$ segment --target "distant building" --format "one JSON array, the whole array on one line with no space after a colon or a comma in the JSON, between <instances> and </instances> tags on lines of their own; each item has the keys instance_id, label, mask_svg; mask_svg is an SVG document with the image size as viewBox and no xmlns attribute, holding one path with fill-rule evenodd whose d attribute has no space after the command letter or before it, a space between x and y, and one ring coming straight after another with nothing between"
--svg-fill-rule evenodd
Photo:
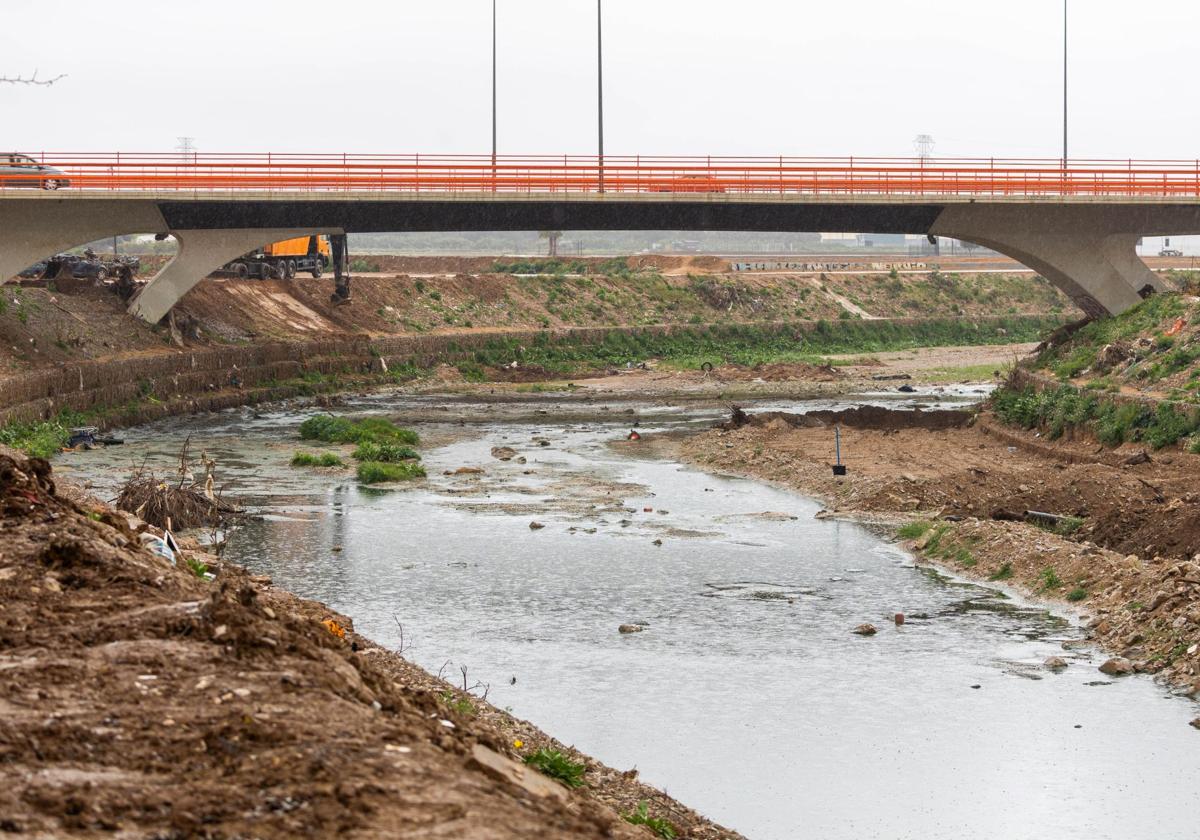
<instances>
[{"instance_id":1,"label":"distant building","mask_svg":"<svg viewBox=\"0 0 1200 840\"><path fill-rule=\"evenodd\" d=\"M889 248L901 250L907 247L907 234L883 234L875 233L873 234L857 234L857 241L860 246L867 248Z\"/></svg>"}]
</instances>

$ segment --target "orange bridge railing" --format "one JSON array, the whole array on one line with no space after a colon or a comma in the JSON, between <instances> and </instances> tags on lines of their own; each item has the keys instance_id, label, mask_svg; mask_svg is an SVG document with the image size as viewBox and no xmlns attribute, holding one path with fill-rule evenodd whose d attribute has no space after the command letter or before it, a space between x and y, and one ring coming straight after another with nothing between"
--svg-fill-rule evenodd
<instances>
[{"instance_id":1,"label":"orange bridge railing","mask_svg":"<svg viewBox=\"0 0 1200 840\"><path fill-rule=\"evenodd\" d=\"M37 187L103 191L200 192L312 192L567 194L666 194L835 196L942 196L1148 198L1200 198L1200 160L1141 161L1014 159L967 158L911 159L887 158L706 157L576 156L499 156L328 154L186 154L47 152L14 156L0 152L0 192Z\"/></svg>"}]
</instances>

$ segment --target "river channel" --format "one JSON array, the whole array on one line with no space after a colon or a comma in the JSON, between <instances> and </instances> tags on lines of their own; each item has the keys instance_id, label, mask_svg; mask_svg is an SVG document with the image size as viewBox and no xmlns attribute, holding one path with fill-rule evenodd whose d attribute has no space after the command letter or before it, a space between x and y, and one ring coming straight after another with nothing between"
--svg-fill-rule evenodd
<instances>
[{"instance_id":1,"label":"river channel","mask_svg":"<svg viewBox=\"0 0 1200 840\"><path fill-rule=\"evenodd\" d=\"M1198 709L1145 677L1109 679L1098 672L1099 651L1062 645L1083 636L1075 621L1004 593L920 567L882 531L849 522L815 518L818 502L762 483L714 475L619 445L635 421L645 438L705 428L724 412L719 405L663 405L531 395L516 403L386 394L351 398L339 414L383 414L420 431L428 482L406 488L361 487L350 472L290 468L299 423L315 410L284 406L165 421L125 431L126 445L66 456L57 467L89 482L106 499L135 464L170 470L184 440L215 458L226 489L263 515L232 534L226 557L354 617L358 631L394 648L402 623L409 657L433 672L443 668L490 685L489 700L618 769L637 767L643 779L754 840L865 838L1054 838L1193 840L1200 806L1200 740L1187 723ZM1040 665L1048 655L1065 656L1071 667L1055 675ZM490 449L512 446L527 462L495 460ZM849 632L864 621L881 628L871 639ZM831 402L770 404L796 412ZM618 624L644 622L642 633L619 635ZM463 466L482 467L484 475L442 475ZM891 624L895 611L908 614L903 628Z\"/></svg>"}]
</instances>

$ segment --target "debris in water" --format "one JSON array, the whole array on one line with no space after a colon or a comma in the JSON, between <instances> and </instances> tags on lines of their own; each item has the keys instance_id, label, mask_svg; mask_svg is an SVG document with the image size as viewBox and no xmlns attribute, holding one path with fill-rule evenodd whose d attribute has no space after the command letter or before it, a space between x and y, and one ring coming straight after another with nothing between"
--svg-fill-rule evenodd
<instances>
[{"instance_id":1,"label":"debris in water","mask_svg":"<svg viewBox=\"0 0 1200 840\"><path fill-rule=\"evenodd\" d=\"M213 476L216 462L202 454L201 465L206 473L203 485L199 484L192 471L188 454L189 439L180 451L180 464L176 472L179 477L178 483L171 484L140 467L132 474L121 489L116 500L116 508L132 513L156 528L180 530L205 526L219 526L240 512L237 506L223 501L213 488Z\"/></svg>"},{"instance_id":2,"label":"debris in water","mask_svg":"<svg viewBox=\"0 0 1200 840\"><path fill-rule=\"evenodd\" d=\"M855 628L852 632L859 635L866 636L874 636L877 632L877 628L873 625L869 623L864 623Z\"/></svg>"}]
</instances>

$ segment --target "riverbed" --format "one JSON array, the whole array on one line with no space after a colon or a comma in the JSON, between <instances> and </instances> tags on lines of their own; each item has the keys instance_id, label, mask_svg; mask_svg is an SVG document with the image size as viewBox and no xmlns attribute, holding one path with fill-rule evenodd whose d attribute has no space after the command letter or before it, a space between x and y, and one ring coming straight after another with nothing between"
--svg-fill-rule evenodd
<instances>
[{"instance_id":1,"label":"riverbed","mask_svg":"<svg viewBox=\"0 0 1200 840\"><path fill-rule=\"evenodd\" d=\"M816 519L819 503L775 487L698 471L664 456L655 439L707 427L725 411L721 405L582 400L542 394L511 402L383 394L352 399L338 412L384 414L420 431L429 481L407 487L363 488L350 472L289 468L299 424L313 409L242 410L163 422L124 432L125 446L66 456L57 468L91 481L103 497L138 463L169 472L184 440L215 459L225 488L263 515L232 534L226 557L352 616L360 633L397 648L429 670L488 688L488 699L614 767L638 767L642 778L750 838L1192 838L1200 791L1192 704L1141 676L1114 680L1099 674L1100 653L1081 645L1078 623L1009 594L920 567L883 532L850 522ZM976 396L928 389L902 400L935 406ZM839 406L828 401L756 406L793 411ZM1052 654L1069 660L1067 671L1052 674L1040 664ZM496 446L511 446L525 462L492 458ZM849 632L865 621L881 629L868 639ZM897 397L878 394L847 401L898 404ZM623 442L634 423L647 446ZM464 466L483 468L483 474L443 475ZM633 622L644 631L622 636L616 627Z\"/></svg>"}]
</instances>

